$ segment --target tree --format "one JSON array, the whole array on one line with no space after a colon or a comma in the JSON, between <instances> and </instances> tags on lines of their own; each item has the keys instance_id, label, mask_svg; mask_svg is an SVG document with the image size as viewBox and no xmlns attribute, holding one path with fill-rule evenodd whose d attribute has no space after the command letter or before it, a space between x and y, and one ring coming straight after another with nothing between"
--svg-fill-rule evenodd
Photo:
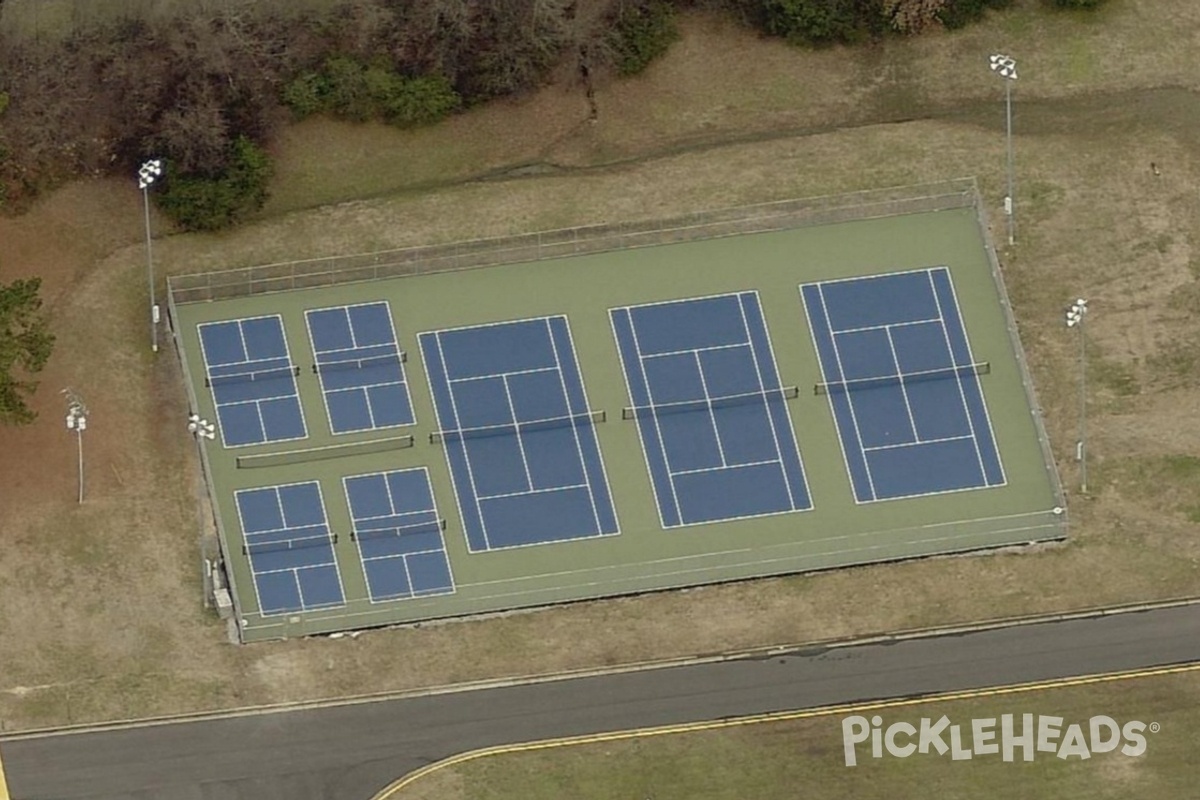
<instances>
[{"instance_id":1,"label":"tree","mask_svg":"<svg viewBox=\"0 0 1200 800\"><path fill-rule=\"evenodd\" d=\"M17 279L10 284L0 284L0 424L28 424L36 418L26 401L38 385L29 377L43 369L52 351L54 336L48 329L48 322L41 310L43 302L39 296L40 278Z\"/></svg>"}]
</instances>

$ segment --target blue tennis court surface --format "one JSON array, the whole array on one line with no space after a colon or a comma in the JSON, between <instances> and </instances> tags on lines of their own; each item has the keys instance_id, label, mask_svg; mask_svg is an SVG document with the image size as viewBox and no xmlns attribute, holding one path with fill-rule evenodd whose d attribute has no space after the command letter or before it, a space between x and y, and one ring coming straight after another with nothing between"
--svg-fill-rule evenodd
<instances>
[{"instance_id":1,"label":"blue tennis court surface","mask_svg":"<svg viewBox=\"0 0 1200 800\"><path fill-rule=\"evenodd\" d=\"M297 369L290 358L281 319L278 315L199 324L199 331L207 383L213 394L223 442L226 447L241 446L306 438L307 433L296 382Z\"/></svg>"},{"instance_id":2,"label":"blue tennis court surface","mask_svg":"<svg viewBox=\"0 0 1200 800\"><path fill-rule=\"evenodd\" d=\"M314 370L319 376L332 432L338 434L409 425L415 421L403 367L403 354L398 345L388 302L374 302L360 305L331 307L306 311L306 319L315 359Z\"/></svg>"},{"instance_id":3,"label":"blue tennis court surface","mask_svg":"<svg viewBox=\"0 0 1200 800\"><path fill-rule=\"evenodd\" d=\"M424 467L343 478L343 483L352 518L353 533L366 576L370 598L374 602L448 593L455 591L443 537L443 522L436 509L427 471Z\"/></svg>"},{"instance_id":4,"label":"blue tennis court surface","mask_svg":"<svg viewBox=\"0 0 1200 800\"><path fill-rule=\"evenodd\" d=\"M803 510L813 507L757 292L742 293L610 309L610 315L633 407L624 416L636 419L664 528Z\"/></svg>"},{"instance_id":5,"label":"blue tennis court surface","mask_svg":"<svg viewBox=\"0 0 1200 800\"><path fill-rule=\"evenodd\" d=\"M244 540L243 550L249 559L261 611L264 615L344 606L344 596L333 547L336 538L330 531L318 482L312 482L238 490L235 494Z\"/></svg>"},{"instance_id":6,"label":"blue tennis court surface","mask_svg":"<svg viewBox=\"0 0 1200 800\"><path fill-rule=\"evenodd\" d=\"M803 285L801 290L856 500L865 502L1004 485L1005 479L980 384L979 365L974 363L948 269L938 268Z\"/></svg>"},{"instance_id":7,"label":"blue tennis court surface","mask_svg":"<svg viewBox=\"0 0 1200 800\"><path fill-rule=\"evenodd\" d=\"M617 521L595 431L566 318L555 316L423 333L418 336L441 430L437 436L444 446L470 550L479 551L618 533Z\"/></svg>"}]
</instances>

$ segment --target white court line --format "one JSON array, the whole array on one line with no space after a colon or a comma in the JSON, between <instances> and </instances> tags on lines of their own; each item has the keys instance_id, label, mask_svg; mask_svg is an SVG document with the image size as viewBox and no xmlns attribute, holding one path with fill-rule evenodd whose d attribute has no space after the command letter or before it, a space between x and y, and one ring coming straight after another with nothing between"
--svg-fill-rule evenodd
<instances>
[{"instance_id":1,"label":"white court line","mask_svg":"<svg viewBox=\"0 0 1200 800\"><path fill-rule=\"evenodd\" d=\"M849 276L850 277L823 280L809 285L822 286L840 283L855 282L862 282L886 278L894 276L906 275L929 272L932 269L945 269L944 265L937 267L920 267L903 270L893 271L871 275Z\"/></svg>"},{"instance_id":2,"label":"white court line","mask_svg":"<svg viewBox=\"0 0 1200 800\"><path fill-rule=\"evenodd\" d=\"M709 394L704 376L704 372L699 352L695 352L694 356L706 404L708 408L708 415L712 425L715 440L717 445L722 467L727 466L728 462L726 458L716 418L711 395Z\"/></svg>"},{"instance_id":3,"label":"white court line","mask_svg":"<svg viewBox=\"0 0 1200 800\"><path fill-rule=\"evenodd\" d=\"M902 367L899 363L898 354L896 350L890 328L885 328L885 332L896 369L896 372L913 435L913 443L920 443L921 439L915 423L915 419L904 381L904 375ZM867 448L864 446L864 453Z\"/></svg>"},{"instance_id":4,"label":"white court line","mask_svg":"<svg viewBox=\"0 0 1200 800\"><path fill-rule=\"evenodd\" d=\"M324 311L333 311L338 307L331 307L327 309L305 309L305 316L306 331L308 335L310 346L313 351L316 362L321 364L321 351L317 350L316 339L312 326L312 314ZM317 377L322 393L322 398L325 409L326 419L331 435L337 435L333 423L329 400L329 393L325 386L323 374L318 370Z\"/></svg>"},{"instance_id":5,"label":"white court line","mask_svg":"<svg viewBox=\"0 0 1200 800\"><path fill-rule=\"evenodd\" d=\"M853 402L852 393L846 392L846 398L863 464L868 480L872 500L877 499L877 495L874 485L869 463L864 450L865 443L861 435ZM841 359L836 337L831 334L830 337L841 380L847 380ZM822 285L818 283L817 290L821 302L827 327L831 321L824 295Z\"/></svg>"},{"instance_id":6,"label":"white court line","mask_svg":"<svg viewBox=\"0 0 1200 800\"><path fill-rule=\"evenodd\" d=\"M480 499L474 477L468 449L465 442L460 440L457 444L461 447L463 459L467 469L469 484L474 498L480 526L486 548L490 550L491 546L487 532ZM442 369L442 374L446 382L446 390L450 398L451 410L454 416L454 425L456 429L461 427L453 386L450 382L450 375L440 339L441 331L432 333L437 350ZM447 455L448 466L453 476L453 466L450 462L449 455L449 448L444 448ZM470 544L468 536L468 549ZM437 404L435 399L435 410Z\"/></svg>"},{"instance_id":7,"label":"white court line","mask_svg":"<svg viewBox=\"0 0 1200 800\"><path fill-rule=\"evenodd\" d=\"M681 524L683 523L683 515L676 487L673 480L670 476L672 470L670 460L666 451L665 440L657 419L651 415L654 420L654 427L667 476L677 516ZM642 356L635 323L632 312L628 310L627 316L636 359L639 370L645 383L647 396L650 406L654 405L654 401L652 389L645 366L645 362Z\"/></svg>"},{"instance_id":8,"label":"white court line","mask_svg":"<svg viewBox=\"0 0 1200 800\"><path fill-rule=\"evenodd\" d=\"M345 606L345 596L331 531L319 481L303 481L294 483L252 488L235 491L235 502L245 545L251 545L250 537L312 527L324 528L330 561L274 570L263 570L256 567L253 555L244 555L251 568L256 599L260 613L263 617L327 608ZM323 523L317 526L307 525L298 527L289 525L283 507L280 490L286 487L316 485ZM257 530L252 533L247 532L238 497L245 492L257 492L270 490L274 495L283 528ZM257 578L261 575L277 574L291 571L301 605L299 609L286 609L268 612L263 609ZM341 601L308 606L305 602L299 579L299 570L333 566L337 579Z\"/></svg>"},{"instance_id":9,"label":"white court line","mask_svg":"<svg viewBox=\"0 0 1200 800\"><path fill-rule=\"evenodd\" d=\"M814 308L810 307L808 298L804 291L805 287L810 285L817 289L819 295L819 284L799 284L798 291L804 311L805 320L819 365L823 381L828 382L821 350L821 344L818 339L813 320ZM834 395L829 392L826 397L828 407L835 426L835 437L842 455L846 478L850 482L851 494L856 504L860 502L858 498L844 438L841 434L841 426L838 421ZM811 490L809 495L811 503Z\"/></svg>"},{"instance_id":10,"label":"white court line","mask_svg":"<svg viewBox=\"0 0 1200 800\"><path fill-rule=\"evenodd\" d=\"M600 444L600 436L593 424L590 429L600 468L600 476L607 499L607 507L613 518L615 529L611 534L604 534L602 530L600 535L619 535L621 531L620 521L617 509L612 497L612 490L607 474L606 466ZM585 412L590 412L590 403L582 367L578 358L578 352L575 347L569 320L565 315L562 317L567 339L578 376L580 390L585 404ZM590 486L589 490L594 495L595 487L585 469L585 476Z\"/></svg>"},{"instance_id":11,"label":"white court line","mask_svg":"<svg viewBox=\"0 0 1200 800\"><path fill-rule=\"evenodd\" d=\"M872 452L880 450L896 449L919 446L929 444L934 444L971 439L975 438L971 435L963 435L959 436L944 437L913 442L909 442L868 447L864 447L864 452Z\"/></svg>"},{"instance_id":12,"label":"white court line","mask_svg":"<svg viewBox=\"0 0 1200 800\"><path fill-rule=\"evenodd\" d=\"M1007 479L1000 454L999 443L990 419L990 413L979 375L973 375L980 401L983 406L985 418L995 454L998 468L1001 472L1001 483L988 485L992 486L1002 486L1007 485ZM958 317L969 359L972 351L965 321L962 317L952 276L947 267L940 267L946 274L954 306L954 312ZM930 270L930 279L932 284L932 270ZM986 470L984 476L986 482Z\"/></svg>"},{"instance_id":13,"label":"white court line","mask_svg":"<svg viewBox=\"0 0 1200 800\"><path fill-rule=\"evenodd\" d=\"M937 323L941 322L941 318L935 318L931 319L926 319L898 322L894 322L877 325L864 326L830 331L835 335L863 332L899 327L915 325Z\"/></svg>"},{"instance_id":14,"label":"white court line","mask_svg":"<svg viewBox=\"0 0 1200 800\"><path fill-rule=\"evenodd\" d=\"M504 378L514 375L531 374L535 373L559 371L561 366L557 365L552 366L532 368L507 372L501 372L482 375L478 375L456 378L446 378L451 384L483 380L489 380L497 378Z\"/></svg>"},{"instance_id":15,"label":"white court line","mask_svg":"<svg viewBox=\"0 0 1200 800\"><path fill-rule=\"evenodd\" d=\"M480 502L485 501L513 497L580 489L586 489L590 486L587 482L580 484L568 485L539 489L532 489L524 491L503 493L479 497Z\"/></svg>"},{"instance_id":16,"label":"white court line","mask_svg":"<svg viewBox=\"0 0 1200 800\"><path fill-rule=\"evenodd\" d=\"M334 306L305 310L305 322L315 361L319 367L363 360L369 358L385 358L396 357L400 376L399 380L332 389L326 386L323 371L318 368L317 373L325 406L326 418L332 435L342 435L407 426L417 424L415 410L407 384L407 376L404 368L403 357L389 302L385 300L341 306ZM376 414L369 390L376 387L402 385L407 402L411 422L402 422L380 426L376 421ZM360 345L350 312L351 308L363 308L381 306L386 314L392 341L371 345ZM318 349L311 322L313 314L340 311L344 316L352 341L351 348L340 348ZM356 427L335 431L329 401L332 395L351 393L360 392L369 417L370 427ZM343 353L377 349L390 348L393 352L355 358L326 360L324 356L331 353Z\"/></svg>"},{"instance_id":17,"label":"white court line","mask_svg":"<svg viewBox=\"0 0 1200 800\"><path fill-rule=\"evenodd\" d=\"M588 473L578 426L573 424L571 428L576 446L576 453L584 480L588 487L587 492L590 504L592 508L596 534L603 534L602 525L599 515L594 493ZM554 356L561 389L568 416L574 416L572 403L562 367L562 362L555 339L550 317L546 317L546 332ZM581 373L576 359L576 369ZM585 413L589 410L585 407L581 413ZM575 356L574 351L570 355ZM532 490L532 480L530 486Z\"/></svg>"},{"instance_id":18,"label":"white court line","mask_svg":"<svg viewBox=\"0 0 1200 800\"><path fill-rule=\"evenodd\" d=\"M984 486L988 485L987 474L977 436L962 382L962 376L958 371L958 364L945 322L945 315L938 296L936 284L934 283L932 270L928 270L927 275L929 286L939 313L939 319L944 338L955 374L955 380L963 410L974 445L980 470L980 476Z\"/></svg>"},{"instance_id":19,"label":"white court line","mask_svg":"<svg viewBox=\"0 0 1200 800\"><path fill-rule=\"evenodd\" d=\"M648 428L644 433L642 426L642 420L635 416L640 448L643 454L643 458L655 503L655 509L659 519L661 528L668 529L663 514L663 506L664 498L660 498L658 485L654 478L654 472L650 463L650 449L647 443ZM617 330L617 316L616 312L623 311L632 331L632 316L627 308L611 308L608 310L610 326L621 369L622 378L631 404L635 402L630 381L629 369ZM669 466L665 465L669 476ZM657 419L653 424L657 427Z\"/></svg>"},{"instance_id":20,"label":"white court line","mask_svg":"<svg viewBox=\"0 0 1200 800\"><path fill-rule=\"evenodd\" d=\"M709 346L696 348L691 348L647 354L642 357L645 359L658 358L679 355L683 355L696 354L703 351L732 349L742 347L748 347L751 343L749 341L739 343Z\"/></svg>"},{"instance_id":21,"label":"white court line","mask_svg":"<svg viewBox=\"0 0 1200 800\"><path fill-rule=\"evenodd\" d=\"M515 406L511 394L507 378L504 375L501 379L514 428L515 437L517 441L518 448L522 461L528 488L532 490L534 487L522 435L515 411Z\"/></svg>"},{"instance_id":22,"label":"white court line","mask_svg":"<svg viewBox=\"0 0 1200 800\"><path fill-rule=\"evenodd\" d=\"M669 473L673 476L728 470L746 467L762 466L772 464L782 464L781 459L771 459L766 460L724 465L717 467L711 467L691 469L676 471Z\"/></svg>"},{"instance_id":23,"label":"white court line","mask_svg":"<svg viewBox=\"0 0 1200 800\"><path fill-rule=\"evenodd\" d=\"M442 521L433 492L428 467L418 467L369 473L342 477L343 489L350 511L353 530L358 533L357 522L392 517L433 513L435 522ZM363 517L356 517L350 503L348 481L355 478L372 477L381 477L384 481L392 514ZM387 475L420 471L423 475L429 493L431 508L405 512L397 512L395 500L387 479ZM446 547L445 536L439 524L437 532L441 549L426 550L408 554L395 554L386 556L364 557L362 550L361 538L355 537L364 579L368 586L368 602L373 603L393 602L399 599L407 599L400 595L377 599L370 595L369 582L366 573L366 565L368 561L378 561L398 557L431 553L440 553L445 559L450 586L436 594L455 594L457 589L452 566ZM425 594L433 594L432 589ZM416 593L408 596L415 597Z\"/></svg>"},{"instance_id":24,"label":"white court line","mask_svg":"<svg viewBox=\"0 0 1200 800\"><path fill-rule=\"evenodd\" d=\"M768 391L776 391L782 389L782 385L768 389L765 382L759 357L756 349L753 345L753 338L745 309L740 294L738 300L738 305L750 349L751 357L760 391L764 392L764 409L772 435L785 488L791 509L796 510L795 499L783 460L782 445L778 435L770 403L770 399L765 396ZM761 306L756 292L754 298L761 312ZM778 365L775 366L778 378ZM764 316L764 332L765 330L765 314ZM773 362L774 357L772 352L771 357Z\"/></svg>"}]
</instances>

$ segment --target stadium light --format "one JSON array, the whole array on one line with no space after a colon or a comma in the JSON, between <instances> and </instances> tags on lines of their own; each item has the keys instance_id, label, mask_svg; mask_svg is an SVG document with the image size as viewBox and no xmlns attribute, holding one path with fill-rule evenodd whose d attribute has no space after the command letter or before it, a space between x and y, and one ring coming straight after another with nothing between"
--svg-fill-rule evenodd
<instances>
[{"instance_id":1,"label":"stadium light","mask_svg":"<svg viewBox=\"0 0 1200 800\"><path fill-rule=\"evenodd\" d=\"M1080 346L1079 361L1080 359L1079 434L1076 450L1076 458L1080 465L1081 492L1087 493L1087 471L1086 452L1087 448L1086 439L1087 433L1086 410L1086 344L1084 332L1084 320L1088 311L1086 299L1079 298L1066 310L1066 321L1068 328L1077 328Z\"/></svg>"},{"instance_id":2,"label":"stadium light","mask_svg":"<svg viewBox=\"0 0 1200 800\"><path fill-rule=\"evenodd\" d=\"M78 394L69 388L61 391L68 401L68 412L65 419L67 429L75 432L77 437L78 467L78 502L82 504L84 497L84 468L82 438L82 433L86 430L88 409Z\"/></svg>"},{"instance_id":3,"label":"stadium light","mask_svg":"<svg viewBox=\"0 0 1200 800\"><path fill-rule=\"evenodd\" d=\"M1007 155L1007 194L1005 200L1005 211L1008 222L1008 236L1010 245L1015 245L1015 201L1014 178L1014 162L1012 132L1012 85L1017 79L1016 61L1008 55L998 54L990 56L990 69L1003 79L1006 87Z\"/></svg>"},{"instance_id":4,"label":"stadium light","mask_svg":"<svg viewBox=\"0 0 1200 800\"><path fill-rule=\"evenodd\" d=\"M148 189L162 173L162 159L153 159L143 163L138 172L138 184L143 194L148 278L150 298L151 328L152 351L157 352L158 348L157 335L157 324L159 320L159 308L156 302L151 243L151 234L148 195Z\"/></svg>"},{"instance_id":5,"label":"stadium light","mask_svg":"<svg viewBox=\"0 0 1200 800\"><path fill-rule=\"evenodd\" d=\"M196 437L198 441L203 440L212 440L216 437L214 424L196 414L189 415L187 430Z\"/></svg>"}]
</instances>

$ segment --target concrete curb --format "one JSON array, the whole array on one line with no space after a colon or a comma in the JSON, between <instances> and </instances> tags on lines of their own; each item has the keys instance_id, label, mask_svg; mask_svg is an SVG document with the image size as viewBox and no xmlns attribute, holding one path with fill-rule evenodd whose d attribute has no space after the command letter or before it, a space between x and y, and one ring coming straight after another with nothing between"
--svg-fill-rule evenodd
<instances>
[{"instance_id":1,"label":"concrete curb","mask_svg":"<svg viewBox=\"0 0 1200 800\"><path fill-rule=\"evenodd\" d=\"M711 654L646 661L600 668L587 668L557 673L512 677L318 700L262 705L149 718L31 729L0 735L0 742L44 738L63 735L109 731L320 709L510 687L732 661L792 656L806 657L836 649L903 642L910 640L954 636L1015 627L1147 612L1200 604L1200 596L1153 602L1091 608L1074 611L997 618L971 623L902 630L891 633L831 639L722 652Z\"/></svg>"}]
</instances>

